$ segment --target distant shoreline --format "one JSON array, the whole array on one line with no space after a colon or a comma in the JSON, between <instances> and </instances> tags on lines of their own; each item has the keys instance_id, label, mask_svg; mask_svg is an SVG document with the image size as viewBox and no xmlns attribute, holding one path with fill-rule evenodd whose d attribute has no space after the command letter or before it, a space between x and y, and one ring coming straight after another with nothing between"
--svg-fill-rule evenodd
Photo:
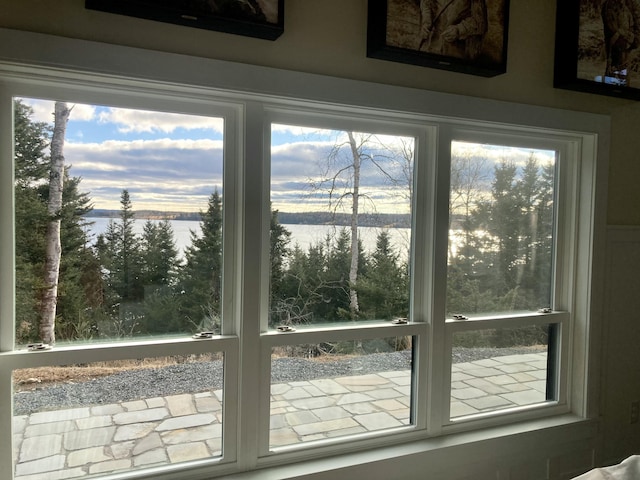
<instances>
[{"instance_id":1,"label":"distant shoreline","mask_svg":"<svg viewBox=\"0 0 640 480\"><path fill-rule=\"evenodd\" d=\"M326 225L347 226L351 225L351 218L349 214L342 213L310 212L299 213L295 212L277 212L279 224L316 225ZM411 214L403 214L375 213L377 214L359 214L358 225L364 227L411 228ZM135 219L150 220L201 221L201 212L179 212L144 210L133 211ZM120 210L95 209L85 215L85 218L119 218Z\"/></svg>"}]
</instances>

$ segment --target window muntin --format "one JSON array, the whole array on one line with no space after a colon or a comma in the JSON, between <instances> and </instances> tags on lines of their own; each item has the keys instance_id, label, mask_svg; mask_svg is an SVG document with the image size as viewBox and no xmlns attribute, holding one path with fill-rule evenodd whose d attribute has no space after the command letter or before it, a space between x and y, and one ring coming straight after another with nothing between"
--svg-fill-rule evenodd
<instances>
[{"instance_id":1,"label":"window muntin","mask_svg":"<svg viewBox=\"0 0 640 480\"><path fill-rule=\"evenodd\" d=\"M220 332L222 296L222 230L224 118L67 102L70 113L67 122L59 121L66 129L63 145L64 165L64 185L60 223L61 253L55 319L55 339L56 343L112 341L141 337L191 334L200 331ZM15 164L16 232L16 344L21 345L43 340L38 328L45 302L41 300L48 289L41 273L49 269L46 262L47 210L53 196L48 195L50 146L54 128L54 101L29 98L15 98L16 160Z\"/></svg>"},{"instance_id":2,"label":"window muntin","mask_svg":"<svg viewBox=\"0 0 640 480\"><path fill-rule=\"evenodd\" d=\"M552 283L555 251L555 227L556 211L555 192L557 170L556 163L557 154L554 150L452 140L449 211L449 232L446 315L480 316L516 312L529 312L551 307L553 287Z\"/></svg>"}]
</instances>

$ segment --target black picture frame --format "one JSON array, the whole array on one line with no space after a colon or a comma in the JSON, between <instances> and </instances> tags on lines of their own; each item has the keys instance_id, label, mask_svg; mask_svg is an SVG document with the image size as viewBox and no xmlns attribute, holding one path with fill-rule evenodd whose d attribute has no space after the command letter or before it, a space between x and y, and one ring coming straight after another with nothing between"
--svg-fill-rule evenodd
<instances>
[{"instance_id":1,"label":"black picture frame","mask_svg":"<svg viewBox=\"0 0 640 480\"><path fill-rule=\"evenodd\" d=\"M368 0L368 11L367 57L441 69L486 77L492 77L506 73L509 7L509 0L431 0L432 5L427 5L427 0ZM440 33L446 29L448 21L456 22L462 17L455 17L465 9L476 12L484 10L484 20L478 24L484 25L485 34L470 37L473 39L466 42L462 40L446 43ZM421 25L427 23L427 15L422 15L423 8L429 15L435 28L431 28L427 39L421 32ZM461 23L448 25L461 29L467 27Z\"/></svg>"},{"instance_id":2,"label":"black picture frame","mask_svg":"<svg viewBox=\"0 0 640 480\"><path fill-rule=\"evenodd\" d=\"M640 100L640 89L631 86L636 82L640 88L640 48L635 48L627 52L628 63L627 76L611 75L612 71L608 69L609 59L619 57L620 53L607 49L607 45L617 47L615 42L605 42L605 23L603 19L603 10L607 1L598 2L596 7L593 1L583 0L557 0L554 72L554 87L564 89L635 100ZM623 4L623 0L615 0L618 10ZM633 77L638 78L637 82L630 81Z\"/></svg>"},{"instance_id":3,"label":"black picture frame","mask_svg":"<svg viewBox=\"0 0 640 480\"><path fill-rule=\"evenodd\" d=\"M89 9L198 28L211 30L269 40L276 40L284 32L284 0L227 0L223 1L203 0L86 0L85 7Z\"/></svg>"}]
</instances>

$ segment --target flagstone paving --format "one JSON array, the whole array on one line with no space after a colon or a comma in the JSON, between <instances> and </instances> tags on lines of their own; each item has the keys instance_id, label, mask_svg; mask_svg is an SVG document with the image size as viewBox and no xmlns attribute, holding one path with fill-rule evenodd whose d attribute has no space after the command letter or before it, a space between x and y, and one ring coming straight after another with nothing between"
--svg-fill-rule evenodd
<instances>
[{"instance_id":1,"label":"flagstone paving","mask_svg":"<svg viewBox=\"0 0 640 480\"><path fill-rule=\"evenodd\" d=\"M42 412L13 417L14 480L61 480L214 457L222 453L222 390L176 395L111 404ZM275 447L402 426L410 424L410 370L276 384L271 389L270 446ZM546 375L546 352L497 357L452 365L451 418L495 410L545 401Z\"/></svg>"}]
</instances>

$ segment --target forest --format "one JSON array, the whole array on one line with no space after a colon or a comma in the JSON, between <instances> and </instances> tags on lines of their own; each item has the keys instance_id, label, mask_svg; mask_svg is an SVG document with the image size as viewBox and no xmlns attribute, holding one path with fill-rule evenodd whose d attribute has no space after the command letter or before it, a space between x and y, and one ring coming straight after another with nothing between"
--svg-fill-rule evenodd
<instances>
[{"instance_id":1,"label":"forest","mask_svg":"<svg viewBox=\"0 0 640 480\"><path fill-rule=\"evenodd\" d=\"M191 232L191 245L179 256L169 218L146 221L142 234L133 233L134 207L127 188L121 191L119 212L111 219L106 232L93 239L89 237L87 225L93 206L90 194L82 191L82 179L73 176L70 166L64 165L60 208L50 210L55 174L55 125L34 121L32 108L17 99L15 103L15 208L16 340L18 344L120 339L148 335L191 334L202 331L219 332L222 319L223 197L215 188L210 194L206 209L198 214L202 233ZM523 311L535 311L550 304L553 249L554 165L541 163L533 152L524 166L507 158L492 167L488 175L481 159L462 156L452 159L450 194L450 223L455 225L455 242L450 241L447 280L447 315ZM278 210L272 210L270 228L269 327L292 326L410 317L410 290L411 266L391 242L388 232L381 228L374 251L366 251L357 237L357 218L334 220L337 232L303 250L280 221ZM47 298L53 287L47 282L50 256L47 243L53 222L59 225L60 250L52 336L43 334ZM537 330L525 342L535 343L541 340ZM366 143L352 149L355 162ZM396 224L407 224L406 215L397 215ZM483 186L489 178L489 189Z\"/></svg>"}]
</instances>

